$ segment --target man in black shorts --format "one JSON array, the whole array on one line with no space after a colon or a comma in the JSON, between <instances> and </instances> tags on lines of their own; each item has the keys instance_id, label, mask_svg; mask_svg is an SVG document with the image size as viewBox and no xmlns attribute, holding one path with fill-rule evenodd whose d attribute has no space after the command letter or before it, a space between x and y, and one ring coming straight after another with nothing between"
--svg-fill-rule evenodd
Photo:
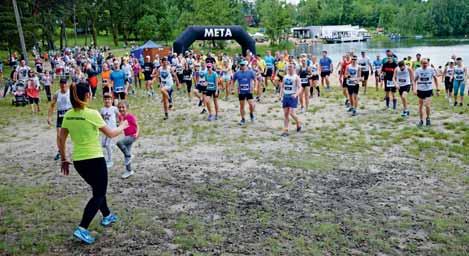
<instances>
[{"instance_id":1,"label":"man in black shorts","mask_svg":"<svg viewBox=\"0 0 469 256\"><path fill-rule=\"evenodd\" d=\"M252 70L247 69L247 61L243 60L240 63L240 70L235 73L232 79L231 83L231 87L234 88L235 82L238 82L238 94L240 105L240 109L241 121L239 122L240 126L245 124L245 102L248 101L251 121L252 123L255 119L254 112L255 105L254 107L253 94L253 88L255 88L255 83L257 82L256 75Z\"/></svg>"},{"instance_id":2,"label":"man in black shorts","mask_svg":"<svg viewBox=\"0 0 469 256\"><path fill-rule=\"evenodd\" d=\"M153 86L153 79L152 75L154 67L153 63L151 61L150 56L146 56L145 59L145 61L143 67L143 71L145 83L145 88L147 91L148 96L152 96L154 95Z\"/></svg>"},{"instance_id":3,"label":"man in black shorts","mask_svg":"<svg viewBox=\"0 0 469 256\"><path fill-rule=\"evenodd\" d=\"M363 51L362 50L360 59L358 61L361 71L362 83L363 88L364 86L364 94L366 94L367 88L367 82L371 71L371 75L373 72L373 68L371 64L371 61L367 55L366 57L366 52Z\"/></svg>"},{"instance_id":4,"label":"man in black shorts","mask_svg":"<svg viewBox=\"0 0 469 256\"><path fill-rule=\"evenodd\" d=\"M382 70L384 81L385 91L386 109L389 110L390 100L390 96L392 96L393 106L393 110L396 110L397 106L397 100L395 96L396 91L396 87L393 80L394 72L394 71L397 66L397 64L392 57L388 57L385 63L383 63L381 72Z\"/></svg>"},{"instance_id":5,"label":"man in black shorts","mask_svg":"<svg viewBox=\"0 0 469 256\"><path fill-rule=\"evenodd\" d=\"M415 78L416 86L414 86L414 92L419 98L419 111L420 121L418 124L418 128L423 126L424 115L426 118L426 125L429 126L431 125L430 117L431 109L431 98L433 95L433 81L435 84L436 88L439 88L438 81L436 74L433 69L429 67L429 63L427 59L422 59L421 63L421 67L416 69L415 74ZM425 114L423 108L425 105Z\"/></svg>"}]
</instances>

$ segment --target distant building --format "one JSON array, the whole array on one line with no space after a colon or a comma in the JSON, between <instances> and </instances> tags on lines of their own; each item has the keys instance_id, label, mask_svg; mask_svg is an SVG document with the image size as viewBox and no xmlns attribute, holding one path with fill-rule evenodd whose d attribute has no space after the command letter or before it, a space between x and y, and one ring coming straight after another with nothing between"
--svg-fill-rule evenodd
<instances>
[{"instance_id":1,"label":"distant building","mask_svg":"<svg viewBox=\"0 0 469 256\"><path fill-rule=\"evenodd\" d=\"M362 41L366 40L370 38L369 33L364 29L358 26L346 25L335 25L331 26L318 26L296 27L291 29L292 34L295 38L306 39L312 39L310 38L319 39L323 39L327 41L335 41L339 42L352 41Z\"/></svg>"}]
</instances>

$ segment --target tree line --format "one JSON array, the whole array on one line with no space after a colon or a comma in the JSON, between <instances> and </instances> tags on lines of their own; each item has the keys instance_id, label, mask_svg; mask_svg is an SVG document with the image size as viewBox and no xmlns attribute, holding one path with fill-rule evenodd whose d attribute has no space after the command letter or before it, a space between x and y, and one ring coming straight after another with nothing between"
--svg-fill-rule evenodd
<instances>
[{"instance_id":1,"label":"tree line","mask_svg":"<svg viewBox=\"0 0 469 256\"><path fill-rule=\"evenodd\" d=\"M465 0L302 0L295 6L283 0L258 0L254 1L236 0L63 0L24 0L18 2L27 46L40 45L49 49L61 49L72 44L66 42L70 32L89 36L90 44L99 46L98 35L103 34L110 36L115 46L123 42L152 39L168 44L173 40L189 25L222 25L235 24L247 26L245 16L252 16L257 26L265 28L265 32L273 44L280 42L288 33L292 26L352 24L370 28L382 27L385 31L406 35L417 34L437 36L460 36L469 34L469 1ZM0 49L19 48L19 39L11 0L2 0L0 7L0 30L3 34L0 38Z\"/></svg>"}]
</instances>

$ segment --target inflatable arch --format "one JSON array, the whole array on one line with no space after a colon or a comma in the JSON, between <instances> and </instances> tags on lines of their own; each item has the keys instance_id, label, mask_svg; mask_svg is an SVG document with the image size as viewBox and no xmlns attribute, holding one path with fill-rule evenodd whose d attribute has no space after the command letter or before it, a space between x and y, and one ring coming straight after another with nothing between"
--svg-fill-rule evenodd
<instances>
[{"instance_id":1,"label":"inflatable arch","mask_svg":"<svg viewBox=\"0 0 469 256\"><path fill-rule=\"evenodd\" d=\"M189 26L175 41L173 45L173 52L178 53L184 53L194 41L199 40L235 40L241 45L242 49L242 54L246 57L246 51L249 50L254 54L256 54L255 41L241 26Z\"/></svg>"}]
</instances>

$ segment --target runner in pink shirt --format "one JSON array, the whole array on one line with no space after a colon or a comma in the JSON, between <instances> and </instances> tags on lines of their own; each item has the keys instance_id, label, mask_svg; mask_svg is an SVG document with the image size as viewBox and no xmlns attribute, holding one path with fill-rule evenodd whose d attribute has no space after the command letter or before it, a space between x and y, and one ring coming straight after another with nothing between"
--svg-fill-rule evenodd
<instances>
[{"instance_id":1,"label":"runner in pink shirt","mask_svg":"<svg viewBox=\"0 0 469 256\"><path fill-rule=\"evenodd\" d=\"M117 145L124 155L125 159L125 164L126 170L122 176L124 179L131 176L135 173L131 168L132 155L131 152L132 145L137 139L139 135L139 130L137 122L137 118L132 114L128 112L128 103L125 101L121 101L118 103L119 117L119 122L128 121L128 127L124 131L125 137L118 141Z\"/></svg>"}]
</instances>

